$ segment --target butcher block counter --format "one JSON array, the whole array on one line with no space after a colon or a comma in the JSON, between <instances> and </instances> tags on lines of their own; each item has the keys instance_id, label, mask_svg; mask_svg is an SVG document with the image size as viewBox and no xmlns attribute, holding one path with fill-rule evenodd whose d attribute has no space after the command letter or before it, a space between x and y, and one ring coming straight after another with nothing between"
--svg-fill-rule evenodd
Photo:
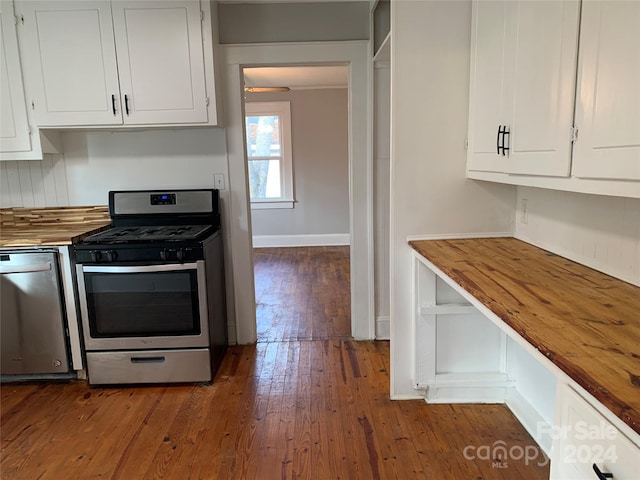
<instances>
[{"instance_id":1,"label":"butcher block counter","mask_svg":"<svg viewBox=\"0 0 640 480\"><path fill-rule=\"evenodd\" d=\"M0 209L0 248L55 246L70 245L89 235L104 229L110 225L110 218L107 206L88 206L84 207L63 207L32 209L24 208L12 208Z\"/></svg>"},{"instance_id":2,"label":"butcher block counter","mask_svg":"<svg viewBox=\"0 0 640 480\"><path fill-rule=\"evenodd\" d=\"M513 238L469 239L409 241L412 248L486 307L573 380L636 432L640 434L640 288Z\"/></svg>"}]
</instances>

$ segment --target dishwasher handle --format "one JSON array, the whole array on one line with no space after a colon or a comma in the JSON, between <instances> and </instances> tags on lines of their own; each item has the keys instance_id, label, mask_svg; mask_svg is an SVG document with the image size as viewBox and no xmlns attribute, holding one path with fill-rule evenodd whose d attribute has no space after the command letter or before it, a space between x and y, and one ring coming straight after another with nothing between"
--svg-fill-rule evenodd
<instances>
[{"instance_id":1,"label":"dishwasher handle","mask_svg":"<svg viewBox=\"0 0 640 480\"><path fill-rule=\"evenodd\" d=\"M52 263L48 262L41 264L26 265L14 266L0 266L0 274L30 273L43 272L52 270Z\"/></svg>"}]
</instances>

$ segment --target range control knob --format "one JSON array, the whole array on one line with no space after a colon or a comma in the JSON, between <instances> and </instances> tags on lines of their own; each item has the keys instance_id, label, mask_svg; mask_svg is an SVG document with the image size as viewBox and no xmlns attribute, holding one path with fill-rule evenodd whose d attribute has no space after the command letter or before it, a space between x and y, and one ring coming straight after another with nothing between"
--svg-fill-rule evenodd
<instances>
[{"instance_id":1,"label":"range control knob","mask_svg":"<svg viewBox=\"0 0 640 480\"><path fill-rule=\"evenodd\" d=\"M113 250L109 250L111 251L106 251L105 254L106 259L108 262L112 262L116 261L117 257L117 252Z\"/></svg>"},{"instance_id":2,"label":"range control knob","mask_svg":"<svg viewBox=\"0 0 640 480\"><path fill-rule=\"evenodd\" d=\"M160 258L163 260L168 260L169 258L170 253L169 249L165 249L167 248L160 250Z\"/></svg>"},{"instance_id":3,"label":"range control knob","mask_svg":"<svg viewBox=\"0 0 640 480\"><path fill-rule=\"evenodd\" d=\"M102 252L98 251L91 251L90 254L92 261L97 262L101 261L102 259Z\"/></svg>"},{"instance_id":4,"label":"range control knob","mask_svg":"<svg viewBox=\"0 0 640 480\"><path fill-rule=\"evenodd\" d=\"M183 249L181 248L177 250L176 254L176 258L180 261L184 260L185 256L185 253Z\"/></svg>"}]
</instances>

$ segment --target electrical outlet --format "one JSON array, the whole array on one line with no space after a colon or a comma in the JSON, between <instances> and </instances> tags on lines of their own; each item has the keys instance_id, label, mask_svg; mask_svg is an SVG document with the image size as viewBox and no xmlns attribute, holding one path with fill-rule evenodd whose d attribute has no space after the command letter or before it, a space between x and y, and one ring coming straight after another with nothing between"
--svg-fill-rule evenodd
<instances>
[{"instance_id":1,"label":"electrical outlet","mask_svg":"<svg viewBox=\"0 0 640 480\"><path fill-rule=\"evenodd\" d=\"M214 185L216 189L220 190L224 190L225 188L225 178L223 173L217 173L215 174L214 175Z\"/></svg>"},{"instance_id":2,"label":"electrical outlet","mask_svg":"<svg viewBox=\"0 0 640 480\"><path fill-rule=\"evenodd\" d=\"M520 222L524 224L528 224L528 199L524 197L521 201L520 218Z\"/></svg>"}]
</instances>

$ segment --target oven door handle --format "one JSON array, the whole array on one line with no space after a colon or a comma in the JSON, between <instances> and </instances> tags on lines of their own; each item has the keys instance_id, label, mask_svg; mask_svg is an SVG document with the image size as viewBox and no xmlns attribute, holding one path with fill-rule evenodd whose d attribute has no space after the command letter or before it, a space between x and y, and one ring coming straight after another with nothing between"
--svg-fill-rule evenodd
<instances>
[{"instance_id":1,"label":"oven door handle","mask_svg":"<svg viewBox=\"0 0 640 480\"><path fill-rule=\"evenodd\" d=\"M175 264L147 265L143 266L82 266L82 271L85 273L136 273L159 272L181 271L186 270L193 270L198 268L198 265L201 261L195 263Z\"/></svg>"}]
</instances>

